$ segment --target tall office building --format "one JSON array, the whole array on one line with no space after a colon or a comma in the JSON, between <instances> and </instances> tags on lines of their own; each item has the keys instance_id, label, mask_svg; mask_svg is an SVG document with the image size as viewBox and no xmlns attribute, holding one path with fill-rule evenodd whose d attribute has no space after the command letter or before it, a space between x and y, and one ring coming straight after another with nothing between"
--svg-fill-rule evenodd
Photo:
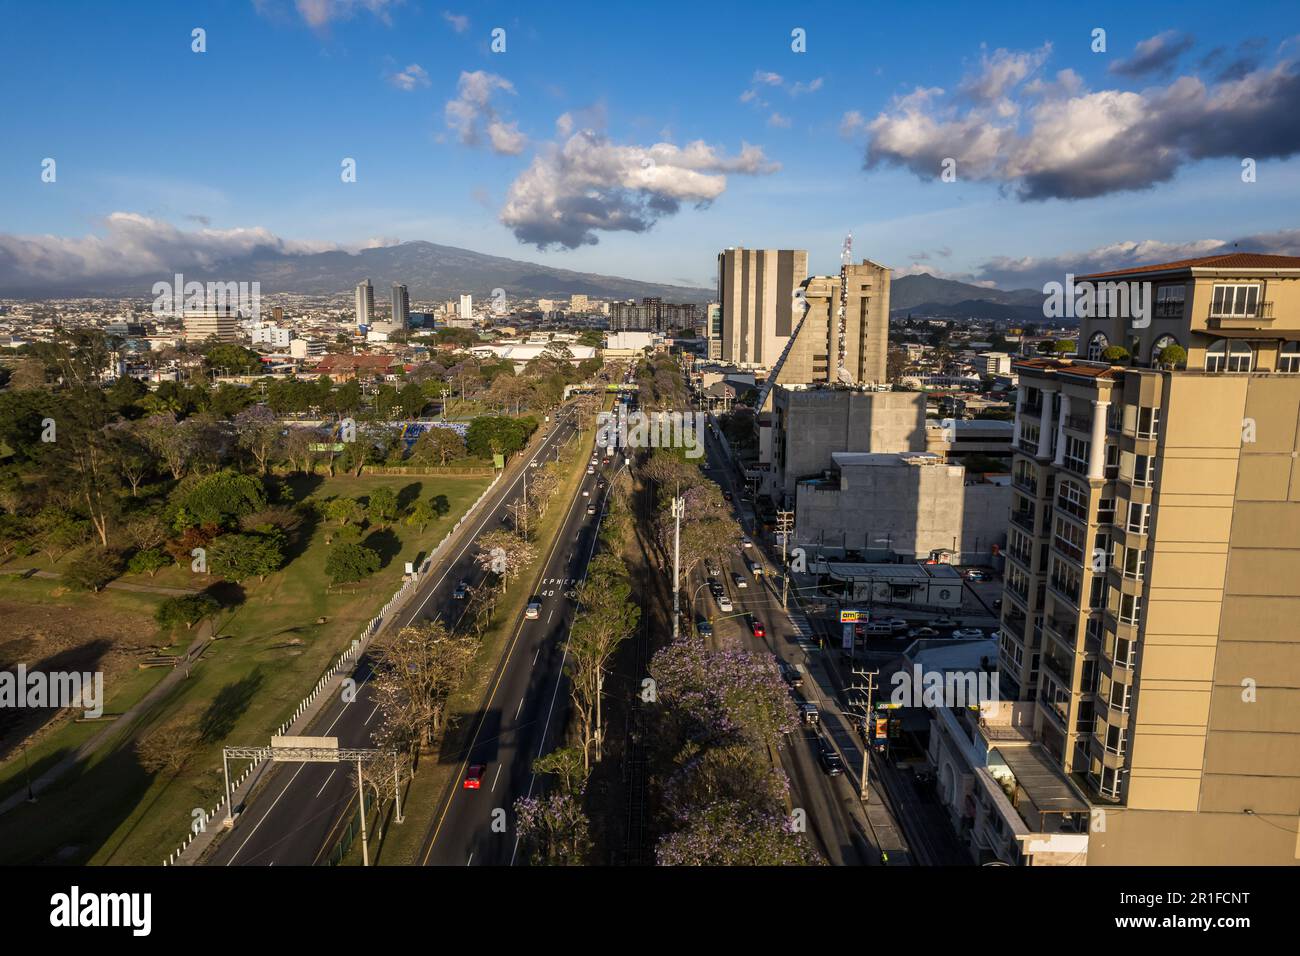
<instances>
[{"instance_id":1,"label":"tall office building","mask_svg":"<svg viewBox=\"0 0 1300 956\"><path fill-rule=\"evenodd\" d=\"M721 360L728 362L769 368L776 362L788 340L795 322L794 293L808 274L806 250L753 250L730 247L718 255L718 298L722 315Z\"/></svg>"},{"instance_id":2,"label":"tall office building","mask_svg":"<svg viewBox=\"0 0 1300 956\"><path fill-rule=\"evenodd\" d=\"M473 306L472 295L468 294L463 294L459 297L458 316L461 320L471 320L473 317Z\"/></svg>"},{"instance_id":3,"label":"tall office building","mask_svg":"<svg viewBox=\"0 0 1300 956\"><path fill-rule=\"evenodd\" d=\"M584 294L571 294L569 310L572 313L582 313L588 310L589 306L588 300L588 296Z\"/></svg>"},{"instance_id":4,"label":"tall office building","mask_svg":"<svg viewBox=\"0 0 1300 956\"><path fill-rule=\"evenodd\" d=\"M392 284L392 325L398 330L404 330L408 328L410 323L410 308L408 291L406 286L402 284Z\"/></svg>"},{"instance_id":5,"label":"tall office building","mask_svg":"<svg viewBox=\"0 0 1300 956\"><path fill-rule=\"evenodd\" d=\"M368 327L373 323L374 313L374 289L368 277L357 285L355 292L355 304L356 322L359 327Z\"/></svg>"},{"instance_id":6,"label":"tall office building","mask_svg":"<svg viewBox=\"0 0 1300 956\"><path fill-rule=\"evenodd\" d=\"M1019 379L999 658L1004 689L1033 706L1033 746L1068 777L1091 807L1088 864L1296 864L1300 857L1300 502L1300 258L1233 253L1082 277L1114 302L1145 288L1151 311L1081 319L1077 359L1023 358L1012 364ZM1166 349L1175 345L1186 352L1185 367L1173 368ZM1111 345L1122 345L1131 358L1102 359Z\"/></svg>"},{"instance_id":7,"label":"tall office building","mask_svg":"<svg viewBox=\"0 0 1300 956\"><path fill-rule=\"evenodd\" d=\"M784 384L842 383L860 385L886 384L886 363L888 348L888 323L891 272L888 267L865 260L861 264L845 266L844 272L848 285L845 296L844 349L843 360L844 376L840 376L839 310L841 297L841 276L814 276L801 283L809 311L781 368L777 382Z\"/></svg>"},{"instance_id":8,"label":"tall office building","mask_svg":"<svg viewBox=\"0 0 1300 956\"><path fill-rule=\"evenodd\" d=\"M236 342L239 338L239 315L234 309L201 309L185 312L183 316L183 336L187 343L200 344L213 340L225 343Z\"/></svg>"}]
</instances>

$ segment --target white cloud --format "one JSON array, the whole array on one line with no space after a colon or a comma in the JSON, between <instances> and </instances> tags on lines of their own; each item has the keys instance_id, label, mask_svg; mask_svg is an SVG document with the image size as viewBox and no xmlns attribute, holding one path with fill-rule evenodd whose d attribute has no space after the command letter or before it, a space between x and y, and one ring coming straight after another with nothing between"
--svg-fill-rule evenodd
<instances>
[{"instance_id":1,"label":"white cloud","mask_svg":"<svg viewBox=\"0 0 1300 956\"><path fill-rule=\"evenodd\" d=\"M411 91L419 87L428 87L430 83L429 75L419 64L410 64L402 70L388 76L388 81L397 88L406 91Z\"/></svg>"},{"instance_id":2,"label":"white cloud","mask_svg":"<svg viewBox=\"0 0 1300 956\"><path fill-rule=\"evenodd\" d=\"M224 261L249 255L260 249L293 255L339 248L333 244L285 240L260 227L253 228L181 230L171 224L136 213L114 211L104 221L104 234L73 237L46 235L22 236L0 233L0 284L36 283L107 277L161 276L188 269L210 269Z\"/></svg>"},{"instance_id":3,"label":"white cloud","mask_svg":"<svg viewBox=\"0 0 1300 956\"><path fill-rule=\"evenodd\" d=\"M1208 87L1197 78L1184 76L1166 86L1133 91L1118 89L1088 91L1076 73L1061 70L1051 82L1028 78L1040 67L1048 48L1033 54L1016 54L1001 50L983 58L980 71L962 82L959 97L948 96L942 88L920 88L897 98L865 126L870 135L865 160L867 169L889 164L909 169L925 180L938 178L944 158L956 159L958 179L1012 185L1020 199L1084 198L1149 187L1171 178L1183 164L1205 157L1240 157L1246 143L1256 159L1286 158L1300 151L1300 124L1296 124L1294 104L1300 99L1300 72L1292 59ZM855 120L847 126L851 133L862 125Z\"/></svg>"},{"instance_id":4,"label":"white cloud","mask_svg":"<svg viewBox=\"0 0 1300 956\"><path fill-rule=\"evenodd\" d=\"M455 32L460 33L466 32L470 26L470 21L468 16L452 13L448 11L443 11L441 15L444 20L449 23Z\"/></svg>"},{"instance_id":5,"label":"white cloud","mask_svg":"<svg viewBox=\"0 0 1300 956\"><path fill-rule=\"evenodd\" d=\"M782 75L769 71L755 71L752 81L753 83L761 85L780 86L783 81Z\"/></svg>"},{"instance_id":6,"label":"white cloud","mask_svg":"<svg viewBox=\"0 0 1300 956\"><path fill-rule=\"evenodd\" d=\"M789 117L783 115L778 112L773 112L768 119L768 125L778 128L790 128L792 121Z\"/></svg>"},{"instance_id":7,"label":"white cloud","mask_svg":"<svg viewBox=\"0 0 1300 956\"><path fill-rule=\"evenodd\" d=\"M485 134L490 147L498 153L513 155L523 151L528 138L518 130L516 122L508 122L500 117L492 102L495 92L516 93L513 84L503 77L481 70L460 73L457 98L446 103L445 116L448 127L455 130L464 145L477 146L482 142Z\"/></svg>"},{"instance_id":8,"label":"white cloud","mask_svg":"<svg viewBox=\"0 0 1300 956\"><path fill-rule=\"evenodd\" d=\"M389 8L395 5L396 0L295 0L295 8L304 21L314 29L320 29L335 21L351 19L360 10L367 10L385 23L390 23Z\"/></svg>"},{"instance_id":9,"label":"white cloud","mask_svg":"<svg viewBox=\"0 0 1300 956\"><path fill-rule=\"evenodd\" d=\"M780 167L768 161L760 147L744 144L739 154L729 157L700 140L681 147L664 142L651 146L617 145L592 130L581 130L560 143L550 144L511 185L500 217L520 241L545 249L551 246L571 248L598 243L598 231L646 231L661 217L676 214L683 202L705 206L726 191L726 174L759 175L773 172Z\"/></svg>"},{"instance_id":10,"label":"white cloud","mask_svg":"<svg viewBox=\"0 0 1300 956\"><path fill-rule=\"evenodd\" d=\"M795 82L789 89L790 95L795 96L818 91L822 88L824 80L820 76L807 83Z\"/></svg>"}]
</instances>

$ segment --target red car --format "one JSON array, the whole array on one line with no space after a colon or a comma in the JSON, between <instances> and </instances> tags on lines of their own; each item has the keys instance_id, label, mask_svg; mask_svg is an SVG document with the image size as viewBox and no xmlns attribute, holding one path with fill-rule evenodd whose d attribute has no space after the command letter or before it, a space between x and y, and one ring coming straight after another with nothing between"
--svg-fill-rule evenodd
<instances>
[{"instance_id":1,"label":"red car","mask_svg":"<svg viewBox=\"0 0 1300 956\"><path fill-rule=\"evenodd\" d=\"M763 638L765 635L765 630L763 624L757 621L751 621L750 623L752 634L755 638Z\"/></svg>"},{"instance_id":2,"label":"red car","mask_svg":"<svg viewBox=\"0 0 1300 956\"><path fill-rule=\"evenodd\" d=\"M486 769L485 765L478 764L469 766L468 771L463 783L463 789L480 789L482 780Z\"/></svg>"}]
</instances>

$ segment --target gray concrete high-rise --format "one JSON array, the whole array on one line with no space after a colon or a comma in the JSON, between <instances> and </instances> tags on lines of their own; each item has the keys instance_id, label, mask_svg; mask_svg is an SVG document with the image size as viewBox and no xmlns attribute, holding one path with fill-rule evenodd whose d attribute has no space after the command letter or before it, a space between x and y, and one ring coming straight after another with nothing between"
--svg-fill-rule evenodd
<instances>
[{"instance_id":1,"label":"gray concrete high-rise","mask_svg":"<svg viewBox=\"0 0 1300 956\"><path fill-rule=\"evenodd\" d=\"M410 305L407 287L403 284L392 284L392 324L399 330L408 329L410 317Z\"/></svg>"},{"instance_id":2,"label":"gray concrete high-rise","mask_svg":"<svg viewBox=\"0 0 1300 956\"><path fill-rule=\"evenodd\" d=\"M806 250L761 250L729 248L718 255L718 293L722 322L720 358L725 362L768 368L776 362L787 342L797 321L794 303L794 293L808 275L808 255Z\"/></svg>"},{"instance_id":3,"label":"gray concrete high-rise","mask_svg":"<svg viewBox=\"0 0 1300 956\"><path fill-rule=\"evenodd\" d=\"M356 322L359 327L368 327L373 323L374 311L374 289L368 277L356 286L355 295L355 304Z\"/></svg>"}]
</instances>

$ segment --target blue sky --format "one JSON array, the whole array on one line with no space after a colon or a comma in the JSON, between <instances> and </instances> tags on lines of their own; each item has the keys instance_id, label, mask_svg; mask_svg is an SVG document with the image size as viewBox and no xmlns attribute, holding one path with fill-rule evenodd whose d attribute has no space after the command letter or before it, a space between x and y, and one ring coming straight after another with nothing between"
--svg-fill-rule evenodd
<instances>
[{"instance_id":1,"label":"blue sky","mask_svg":"<svg viewBox=\"0 0 1300 956\"><path fill-rule=\"evenodd\" d=\"M925 271L1010 287L1033 285L1056 272L1214 251L1228 244L1299 255L1300 151L1300 14L1293 3L1044 4L492 3L465 5L384 0L227 0L211 3L3 3L0 68L6 147L0 154L0 282L171 267L265 241L299 249L421 239L558 266L658 281L711 285L717 250L729 245L807 248L815 272L837 269L841 237L852 229L856 252L904 271ZM357 182L339 181L344 157L357 160ZM207 52L190 50L194 27L206 29ZM940 162L956 158L956 182L940 180ZM1256 182L1241 181L1245 157L1257 158ZM56 182L40 181L45 157L57 161ZM806 30L806 53L790 49L794 28ZM1106 30L1106 53L1092 52L1094 28ZM505 29L505 53L490 50L494 28Z\"/></svg>"}]
</instances>

